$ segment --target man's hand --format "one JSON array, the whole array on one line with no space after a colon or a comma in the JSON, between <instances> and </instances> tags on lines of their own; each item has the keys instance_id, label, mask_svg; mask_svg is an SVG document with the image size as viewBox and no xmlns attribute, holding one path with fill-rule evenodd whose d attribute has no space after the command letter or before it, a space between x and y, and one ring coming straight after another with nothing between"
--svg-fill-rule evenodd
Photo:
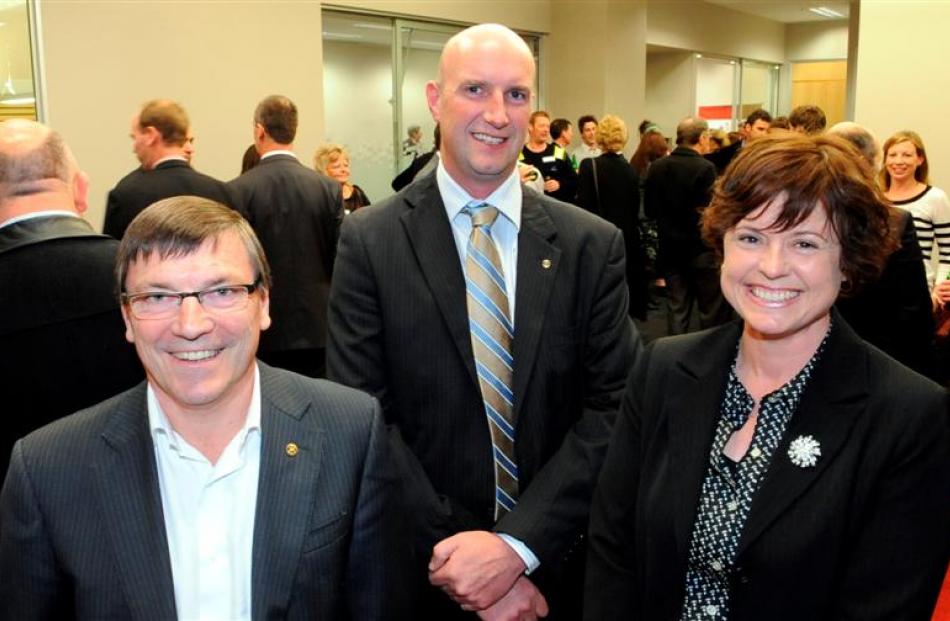
<instances>
[{"instance_id":1,"label":"man's hand","mask_svg":"<svg viewBox=\"0 0 950 621\"><path fill-rule=\"evenodd\" d=\"M509 592L517 579L526 569L524 562L508 544L494 533L483 531L469 531L460 533L439 542L433 549L433 554L428 566L430 583L439 587L466 610L481 610L489 607Z\"/></svg>"},{"instance_id":2,"label":"man's hand","mask_svg":"<svg viewBox=\"0 0 950 621\"><path fill-rule=\"evenodd\" d=\"M544 185L544 191L549 193L556 191L560 188L560 183L555 179L546 179Z\"/></svg>"},{"instance_id":3,"label":"man's hand","mask_svg":"<svg viewBox=\"0 0 950 621\"><path fill-rule=\"evenodd\" d=\"M520 576L509 592L489 608L477 612L479 618L488 621L534 621L539 618L546 617L549 611L546 600L530 579L525 576Z\"/></svg>"}]
</instances>

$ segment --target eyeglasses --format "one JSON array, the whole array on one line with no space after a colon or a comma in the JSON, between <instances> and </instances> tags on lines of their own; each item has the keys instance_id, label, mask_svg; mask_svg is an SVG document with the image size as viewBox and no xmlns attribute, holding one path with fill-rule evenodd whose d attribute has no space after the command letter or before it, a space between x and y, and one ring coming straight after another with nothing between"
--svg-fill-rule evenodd
<instances>
[{"instance_id":1,"label":"eyeglasses","mask_svg":"<svg viewBox=\"0 0 950 621\"><path fill-rule=\"evenodd\" d=\"M250 295L260 287L262 281L258 280L251 284L229 285L218 286L199 291L189 292L175 292L155 291L132 294L122 293L121 298L135 318L143 320L156 319L167 319L177 314L185 298L194 297L207 312L225 313L243 310L246 306Z\"/></svg>"}]
</instances>

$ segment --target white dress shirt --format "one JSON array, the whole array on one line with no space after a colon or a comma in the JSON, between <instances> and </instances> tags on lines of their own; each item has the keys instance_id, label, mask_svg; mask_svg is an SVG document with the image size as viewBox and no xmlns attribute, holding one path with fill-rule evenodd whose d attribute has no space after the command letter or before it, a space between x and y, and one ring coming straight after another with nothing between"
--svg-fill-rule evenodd
<instances>
[{"instance_id":1,"label":"white dress shirt","mask_svg":"<svg viewBox=\"0 0 950 621\"><path fill-rule=\"evenodd\" d=\"M75 211L55 210L47 210L45 211L40 211L27 213L12 217L0 223L0 228L2 228L16 223L34 219L55 216L80 217Z\"/></svg>"},{"instance_id":2,"label":"white dress shirt","mask_svg":"<svg viewBox=\"0 0 950 621\"><path fill-rule=\"evenodd\" d=\"M172 428L158 401L151 384L147 388L148 419L154 446L178 617L182 621L251 620L251 572L254 525L261 451L261 405L259 371L255 368L253 395L245 423L213 465Z\"/></svg>"},{"instance_id":3,"label":"white dress shirt","mask_svg":"<svg viewBox=\"0 0 950 621\"><path fill-rule=\"evenodd\" d=\"M467 255L467 245L472 230L471 217L461 212L463 208L471 202L485 203L496 208L500 213L491 228L491 236L497 248L502 265L509 304L509 315L517 337L515 317L518 235L520 229L522 205L522 187L517 169L494 191L484 199L474 199L448 174L440 158L436 174L437 184L451 225L463 271ZM539 559L523 542L505 533L496 533L510 545L524 562L527 568L525 573L529 574L540 565Z\"/></svg>"}]
</instances>

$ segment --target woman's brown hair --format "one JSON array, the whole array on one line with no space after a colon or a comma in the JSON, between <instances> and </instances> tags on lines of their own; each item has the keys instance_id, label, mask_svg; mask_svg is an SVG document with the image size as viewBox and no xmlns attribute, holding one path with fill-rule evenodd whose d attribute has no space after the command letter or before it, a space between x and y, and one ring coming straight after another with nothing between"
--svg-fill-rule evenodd
<instances>
[{"instance_id":1,"label":"woman's brown hair","mask_svg":"<svg viewBox=\"0 0 950 621\"><path fill-rule=\"evenodd\" d=\"M786 135L761 137L745 146L716 184L712 200L703 213L702 230L704 240L722 256L724 235L742 220L779 197L785 198L781 212L775 222L775 229L786 230L804 221L818 205L824 208L841 247L841 269L847 281L841 286L843 295L851 294L878 278L888 256L899 244L890 227L888 202L876 184L870 166L850 143L836 136Z\"/></svg>"}]
</instances>

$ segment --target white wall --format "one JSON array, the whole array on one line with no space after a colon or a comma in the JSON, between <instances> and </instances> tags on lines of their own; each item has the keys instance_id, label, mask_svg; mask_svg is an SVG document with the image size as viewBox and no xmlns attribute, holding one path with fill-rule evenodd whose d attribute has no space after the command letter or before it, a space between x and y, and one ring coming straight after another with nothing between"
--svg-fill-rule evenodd
<instances>
[{"instance_id":1,"label":"white wall","mask_svg":"<svg viewBox=\"0 0 950 621\"><path fill-rule=\"evenodd\" d=\"M857 67L855 121L872 129L882 141L897 130L910 129L919 132L927 147L932 183L950 190L950 125L946 123L947 111L950 107L950 74L947 70L947 26L950 22L950 2L934 2L906 0L899 2L861 2Z\"/></svg>"},{"instance_id":2,"label":"white wall","mask_svg":"<svg viewBox=\"0 0 950 621\"><path fill-rule=\"evenodd\" d=\"M647 43L664 47L771 62L783 62L785 58L785 24L739 12L697 0L653 0L647 4Z\"/></svg>"},{"instance_id":3,"label":"white wall","mask_svg":"<svg viewBox=\"0 0 950 621\"><path fill-rule=\"evenodd\" d=\"M179 100L187 110L196 133L196 169L227 180L239 174L241 157L252 140L252 111L261 98L274 93L288 95L299 107L300 119L297 148L305 160L323 136L323 110L321 25L320 4L264 2L237 3L189 2L174 3L151 0L131 0L123 2L47 2L41 3L49 124L61 132L92 181L88 220L96 227L101 227L106 193L120 178L138 165L128 139L130 118L142 102L159 96Z\"/></svg>"},{"instance_id":4,"label":"white wall","mask_svg":"<svg viewBox=\"0 0 950 621\"><path fill-rule=\"evenodd\" d=\"M658 125L665 135L675 140L675 130L678 123L683 117L693 114L696 108L696 75L694 54L686 52L669 52L648 54L646 67L647 79L646 106L646 117Z\"/></svg>"},{"instance_id":5,"label":"white wall","mask_svg":"<svg viewBox=\"0 0 950 621\"><path fill-rule=\"evenodd\" d=\"M543 57L546 67L547 108L554 116L568 118L574 124L580 115L592 114L599 118L609 113L624 119L633 135L624 152L631 156L636 147L635 128L645 114L646 54L646 5L642 2L576 2L553 0L551 35L545 43L547 55ZM580 143L579 132L575 131L574 146Z\"/></svg>"},{"instance_id":6,"label":"white wall","mask_svg":"<svg viewBox=\"0 0 950 621\"><path fill-rule=\"evenodd\" d=\"M848 58L848 19L823 22L807 22L788 24L786 28L786 56L788 61L839 60Z\"/></svg>"}]
</instances>

